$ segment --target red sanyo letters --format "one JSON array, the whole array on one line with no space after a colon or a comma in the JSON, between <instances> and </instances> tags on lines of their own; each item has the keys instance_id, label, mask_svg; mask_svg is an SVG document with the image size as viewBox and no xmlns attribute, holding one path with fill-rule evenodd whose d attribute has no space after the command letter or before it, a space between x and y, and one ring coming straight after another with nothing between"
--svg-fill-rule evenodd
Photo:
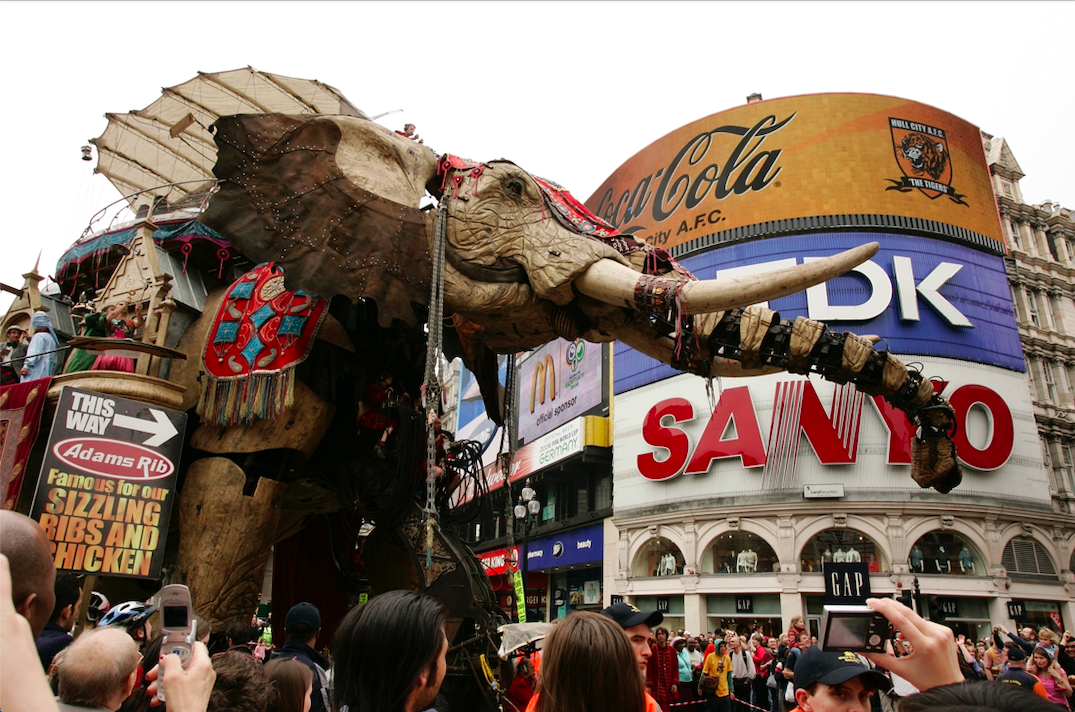
<instances>
[{"instance_id":1,"label":"red sanyo letters","mask_svg":"<svg viewBox=\"0 0 1075 712\"><path fill-rule=\"evenodd\" d=\"M747 385L724 390L692 452L690 436L678 425L694 420L694 407L686 398L672 398L660 401L647 412L642 425L642 437L647 444L668 450L667 458L656 451L643 453L637 457L638 470L645 478L660 481L682 474L703 474L715 460L739 456L744 467L764 467L767 461L766 447ZM802 431L822 465L856 463L858 431L862 409L840 404L827 413L810 381L798 381L778 384L778 400L781 386L792 386L795 390L794 408L773 407L770 443L782 430L796 438ZM970 467L981 470L993 470L1004 464L1012 453L1014 442L1014 423L1010 410L1000 395L985 386L970 384L957 388L949 398L955 410L958 429L954 437L960 460ZM913 427L904 414L891 406L878 396L873 398L876 412L888 432L888 465L910 464ZM966 427L968 412L976 405L986 410L991 425L988 443L979 449L968 440ZM734 437L724 437L730 422L734 422Z\"/></svg>"}]
</instances>

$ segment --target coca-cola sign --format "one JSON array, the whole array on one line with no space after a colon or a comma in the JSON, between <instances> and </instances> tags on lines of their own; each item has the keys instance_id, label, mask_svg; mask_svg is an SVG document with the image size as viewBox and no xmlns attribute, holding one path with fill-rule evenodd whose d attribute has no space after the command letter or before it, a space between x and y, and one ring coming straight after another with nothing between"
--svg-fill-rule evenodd
<instances>
[{"instance_id":1,"label":"coca-cola sign","mask_svg":"<svg viewBox=\"0 0 1075 712\"><path fill-rule=\"evenodd\" d=\"M617 227L649 243L668 248L741 227L754 226L766 234L787 230L802 233L804 218L859 215L914 218L944 224L947 238L973 233L970 244L983 246L982 236L996 243L992 251L1003 251L1001 228L995 211L967 208L995 204L978 128L937 108L900 98L865 94L820 94L773 99L735 107L694 121L656 140L617 168L586 202L588 208ZM923 151L944 155L944 171L918 174ZM893 163L894 130L900 130L899 156L907 156L908 188L897 178L900 168ZM905 148L903 140L911 132L931 140L911 140ZM952 198L940 200L923 199L922 191ZM946 179L951 175L958 176L958 195ZM714 246L708 242L698 244L699 250Z\"/></svg>"}]
</instances>

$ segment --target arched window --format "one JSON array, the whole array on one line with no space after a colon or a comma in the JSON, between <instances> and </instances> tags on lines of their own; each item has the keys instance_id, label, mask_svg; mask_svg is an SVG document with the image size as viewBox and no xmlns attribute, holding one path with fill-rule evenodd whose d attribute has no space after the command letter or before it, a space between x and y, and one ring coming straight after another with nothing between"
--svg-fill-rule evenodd
<instances>
[{"instance_id":1,"label":"arched window","mask_svg":"<svg viewBox=\"0 0 1075 712\"><path fill-rule=\"evenodd\" d=\"M1044 548L1031 538L1019 537L1010 540L1005 546L1002 556L1002 565L1013 578L1019 578L1035 580L1057 580L1057 575L1055 567Z\"/></svg>"},{"instance_id":2,"label":"arched window","mask_svg":"<svg viewBox=\"0 0 1075 712\"><path fill-rule=\"evenodd\" d=\"M881 551L869 537L862 533L851 529L833 529L823 530L809 540L801 554L801 570L805 572L821 572L823 563L828 562L867 562L869 572L886 572L890 570L888 561L884 560Z\"/></svg>"},{"instance_id":3,"label":"arched window","mask_svg":"<svg viewBox=\"0 0 1075 712\"><path fill-rule=\"evenodd\" d=\"M706 550L700 564L702 573L758 573L779 571L778 559L772 547L762 538L752 533L737 531L721 534Z\"/></svg>"},{"instance_id":4,"label":"arched window","mask_svg":"<svg viewBox=\"0 0 1075 712\"><path fill-rule=\"evenodd\" d=\"M919 538L911 549L908 558L911 569L914 573L983 576L989 574L979 554L968 542L958 535L945 531L931 531Z\"/></svg>"},{"instance_id":5,"label":"arched window","mask_svg":"<svg viewBox=\"0 0 1075 712\"><path fill-rule=\"evenodd\" d=\"M633 568L633 577L671 576L682 574L685 560L679 548L669 539L661 537L657 537L646 542L636 556Z\"/></svg>"}]
</instances>

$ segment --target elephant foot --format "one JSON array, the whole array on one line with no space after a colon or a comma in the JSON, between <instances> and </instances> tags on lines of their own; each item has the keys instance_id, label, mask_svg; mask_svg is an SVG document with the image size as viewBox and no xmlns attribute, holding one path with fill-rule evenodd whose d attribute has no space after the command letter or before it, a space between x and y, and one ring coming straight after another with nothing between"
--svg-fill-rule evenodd
<instances>
[{"instance_id":1,"label":"elephant foot","mask_svg":"<svg viewBox=\"0 0 1075 712\"><path fill-rule=\"evenodd\" d=\"M774 367L801 374L816 373L835 383L854 383L859 390L871 396L880 396L905 414L919 430L912 444L912 478L921 488L931 487L945 494L961 482L962 476L956 458L956 447L951 438L955 431L954 409L943 396L935 392L933 382L886 351L874 350L874 340L849 333L832 332L820 322L800 317L793 321L780 319L779 313L756 306L721 313L695 316L686 332L680 337L677 351L678 367L705 376L710 376L714 358L737 359L747 368Z\"/></svg>"}]
</instances>

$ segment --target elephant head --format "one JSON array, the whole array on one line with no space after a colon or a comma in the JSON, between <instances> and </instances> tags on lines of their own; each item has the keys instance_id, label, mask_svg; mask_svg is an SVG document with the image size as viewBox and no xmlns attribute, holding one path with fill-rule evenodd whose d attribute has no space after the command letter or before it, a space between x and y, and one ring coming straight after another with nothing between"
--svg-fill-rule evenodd
<instances>
[{"instance_id":1,"label":"elephant head","mask_svg":"<svg viewBox=\"0 0 1075 712\"><path fill-rule=\"evenodd\" d=\"M382 326L397 318L414 325L428 302L434 247L443 244L444 308L469 366L491 362L482 354L515 352L538 346L560 336L598 342L620 340L662 361L701 375L745 375L785 369L801 373L816 371L837 382L852 380L865 392L884 395L922 427L922 466L913 473L919 483L946 491L960 481L950 440L951 409L921 376L859 336L832 333L817 322L801 318L791 323L772 311L748 306L793 293L848 271L877 252L876 242L782 272L731 280L698 281L663 251L621 233L592 214L557 184L535 177L507 159L478 163L435 152L368 120L342 116L241 115L219 119L213 126L219 151L215 172L221 184L201 220L231 239L240 252L258 261L277 260L285 269L289 283L329 298L337 294L376 301ZM419 208L427 192L439 200L439 209ZM490 413L497 416L496 402L483 387Z\"/></svg>"}]
</instances>

